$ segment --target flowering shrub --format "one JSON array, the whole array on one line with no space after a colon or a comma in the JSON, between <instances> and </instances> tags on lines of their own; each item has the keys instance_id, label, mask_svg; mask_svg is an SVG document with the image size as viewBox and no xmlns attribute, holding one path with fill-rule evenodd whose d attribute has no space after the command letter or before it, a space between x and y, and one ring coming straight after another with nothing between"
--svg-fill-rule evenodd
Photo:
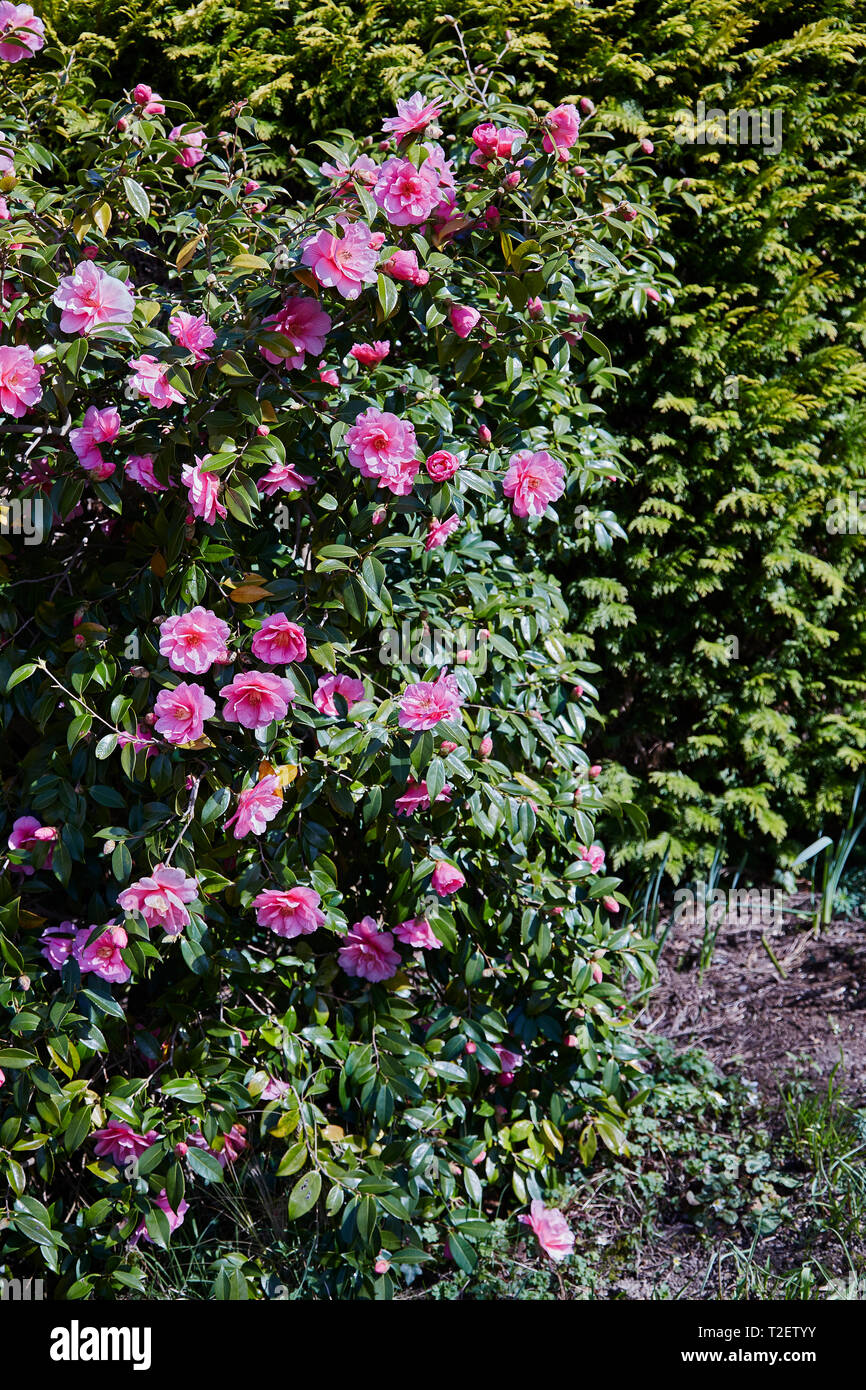
<instances>
[{"instance_id":1,"label":"flowering shrub","mask_svg":"<svg viewBox=\"0 0 866 1390\"><path fill-rule=\"evenodd\" d=\"M575 659L561 591L535 561L541 542L615 471L591 396L612 374L602 343L587 329L586 285L632 294L648 252L630 250L649 213L619 206L613 181L602 212L586 211L578 113L568 104L542 116L441 79L400 105L379 139L324 144L325 164L298 162L315 186L305 202L249 175L264 153L244 113L217 134L143 84L107 108L86 169L68 182L62 155L37 139L64 100L62 83L25 103L26 64L9 65L1 141L8 161L0 235L2 474L7 520L0 628L6 854L1 879L0 1171L9 1187L4 1255L16 1269L44 1260L60 1298L152 1288L152 1249L212 1231L234 1252L212 1263L217 1297L274 1296L275 1280L340 1297L390 1294L402 1278L444 1253L468 1270L488 1212L510 1192L559 1260L569 1235L543 1211L543 1191L571 1130L588 1162L599 1140L620 1151L641 1068L624 1017L623 969L642 979L651 967L645 943L617 924L620 901L593 826L598 812L630 813L603 793L581 747L588 720L599 719L591 667ZM233 1226L219 1192L234 1186Z\"/></svg>"}]
</instances>

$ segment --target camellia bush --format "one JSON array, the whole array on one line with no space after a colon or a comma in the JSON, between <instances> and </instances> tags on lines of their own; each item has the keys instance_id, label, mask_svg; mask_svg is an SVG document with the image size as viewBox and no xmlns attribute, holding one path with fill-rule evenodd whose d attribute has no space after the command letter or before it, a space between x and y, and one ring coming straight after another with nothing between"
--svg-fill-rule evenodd
<instances>
[{"instance_id":1,"label":"camellia bush","mask_svg":"<svg viewBox=\"0 0 866 1390\"><path fill-rule=\"evenodd\" d=\"M449 45L436 61L456 73L463 59L447 17L460 21L472 60L509 73L519 98L541 110L561 100L590 98L598 108L591 122L618 141L648 141L650 166L661 238L674 255L682 290L637 319L631 308L606 316L605 341L630 372L608 405L608 422L629 462L630 486L617 490L617 515L630 540L605 553L560 529L545 565L562 576L571 610L587 634L586 652L601 664L608 719L592 749L609 782L633 789L653 828L650 847L639 836L618 839L616 864L665 854L672 879L712 856L721 834L734 863L748 850L750 876L790 862L818 831L845 823L856 779L866 764L862 523L864 456L864 64L866 8L862 0L778 0L757 10L745 0L620 0L616 5L554 0L391 1L386 7L359 0L263 0L254 8L229 0L151 4L144 0L45 0L58 36L112 65L111 76L93 67L100 95L144 60L164 94L191 96L214 115L241 94L266 125L271 145L283 151L361 111L372 124L409 86L433 44ZM92 107L83 88L70 128L87 128Z\"/></svg>"},{"instance_id":2,"label":"camellia bush","mask_svg":"<svg viewBox=\"0 0 866 1390\"><path fill-rule=\"evenodd\" d=\"M638 816L603 793L582 745L600 704L557 584L537 562L548 536L603 500L618 467L592 397L615 372L589 321L591 296L644 293L658 262L651 211L621 198L621 151L583 152L579 109L567 103L542 114L494 99L478 78L429 78L373 138L343 131L291 174L311 183L304 201L249 175L266 155L242 106L218 132L142 84L94 107L101 130L55 148L70 67L26 6L3 6L0 242L3 567L0 599L3 792L0 1173L6 1186L3 1259L9 1274L47 1274L54 1298L158 1296L186 1271L184 1290L225 1298L310 1295L385 1298L444 1256L470 1271L489 1216L517 1205L554 1259L574 1240L544 1201L568 1139L589 1163L599 1142L623 1152L631 1104L646 1092L625 1006L624 975L649 978L650 945L625 926L594 821Z\"/></svg>"}]
</instances>

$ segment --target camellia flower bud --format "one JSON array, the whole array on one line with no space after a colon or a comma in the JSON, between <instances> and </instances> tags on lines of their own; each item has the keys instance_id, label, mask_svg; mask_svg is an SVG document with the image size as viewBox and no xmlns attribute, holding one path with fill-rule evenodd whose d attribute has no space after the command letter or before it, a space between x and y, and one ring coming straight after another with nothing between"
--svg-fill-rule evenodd
<instances>
[{"instance_id":1,"label":"camellia flower bud","mask_svg":"<svg viewBox=\"0 0 866 1390\"><path fill-rule=\"evenodd\" d=\"M478 435L479 441L483 444L487 444L491 442L492 437L490 429L485 425L481 425L478 430Z\"/></svg>"},{"instance_id":2,"label":"camellia flower bud","mask_svg":"<svg viewBox=\"0 0 866 1390\"><path fill-rule=\"evenodd\" d=\"M652 302L656 303L660 302L661 296L658 290L653 287L649 287L646 291L647 298Z\"/></svg>"},{"instance_id":3,"label":"camellia flower bud","mask_svg":"<svg viewBox=\"0 0 866 1390\"><path fill-rule=\"evenodd\" d=\"M263 423L257 426L256 432L258 436L267 437L270 433L270 427Z\"/></svg>"}]
</instances>

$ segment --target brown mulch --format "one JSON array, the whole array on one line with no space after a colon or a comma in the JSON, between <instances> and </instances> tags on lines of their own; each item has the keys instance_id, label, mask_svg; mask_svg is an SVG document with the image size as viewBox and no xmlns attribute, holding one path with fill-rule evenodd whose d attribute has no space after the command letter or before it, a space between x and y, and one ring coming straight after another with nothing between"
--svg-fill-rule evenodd
<instances>
[{"instance_id":1,"label":"brown mulch","mask_svg":"<svg viewBox=\"0 0 866 1390\"><path fill-rule=\"evenodd\" d=\"M816 937L808 917L788 915L775 924L768 913L764 921L742 925L730 917L719 928L711 965L700 979L701 922L685 920L673 924L659 960L660 978L641 1016L640 1027L670 1040L676 1048L702 1047L725 1075L735 1069L757 1083L760 1093L770 1103L777 1099L779 1083L807 1059L819 1083L839 1064L847 1100L856 1105L866 1097L866 922L836 920ZM762 935L782 969L782 976L761 941ZM806 894L791 900L793 906L808 906Z\"/></svg>"}]
</instances>

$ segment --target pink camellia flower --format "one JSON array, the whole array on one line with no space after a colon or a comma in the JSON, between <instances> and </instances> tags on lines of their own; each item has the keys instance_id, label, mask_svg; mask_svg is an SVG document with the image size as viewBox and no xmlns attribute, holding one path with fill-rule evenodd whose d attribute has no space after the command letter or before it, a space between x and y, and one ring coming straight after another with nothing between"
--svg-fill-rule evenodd
<instances>
[{"instance_id":1,"label":"pink camellia flower","mask_svg":"<svg viewBox=\"0 0 866 1390\"><path fill-rule=\"evenodd\" d=\"M170 131L167 139L178 144L182 147L175 159L175 163L191 170L205 157L206 149L206 140L203 130L185 130L180 126L175 126Z\"/></svg>"},{"instance_id":2,"label":"pink camellia flower","mask_svg":"<svg viewBox=\"0 0 866 1390\"><path fill-rule=\"evenodd\" d=\"M386 487L398 495L405 495L410 491L419 467L414 425L389 412L382 412L374 405L359 414L345 436L350 462L364 477L376 479L381 487Z\"/></svg>"},{"instance_id":3,"label":"pink camellia flower","mask_svg":"<svg viewBox=\"0 0 866 1390\"><path fill-rule=\"evenodd\" d=\"M154 471L154 459L152 455L139 456L133 455L127 459L125 466L126 476L150 493L158 493L168 488L169 483L163 484L157 478Z\"/></svg>"},{"instance_id":4,"label":"pink camellia flower","mask_svg":"<svg viewBox=\"0 0 866 1390\"><path fill-rule=\"evenodd\" d=\"M125 733L118 734L118 746L123 747L131 745L135 754L147 749L146 757L153 756L156 751L156 741L149 738L147 728L139 723L136 727L135 734Z\"/></svg>"},{"instance_id":5,"label":"pink camellia flower","mask_svg":"<svg viewBox=\"0 0 866 1390\"><path fill-rule=\"evenodd\" d=\"M0 195L0 220L10 220L11 215L6 200Z\"/></svg>"},{"instance_id":6,"label":"pink camellia flower","mask_svg":"<svg viewBox=\"0 0 866 1390\"><path fill-rule=\"evenodd\" d=\"M340 383L338 374L335 369L327 368L326 363L323 361L319 363L319 381L324 383L332 387L338 387Z\"/></svg>"},{"instance_id":7,"label":"pink camellia flower","mask_svg":"<svg viewBox=\"0 0 866 1390\"><path fill-rule=\"evenodd\" d=\"M36 363L32 352L28 347L0 345L0 408L5 413L17 418L22 417L39 402L42 396L41 377L45 368Z\"/></svg>"},{"instance_id":8,"label":"pink camellia flower","mask_svg":"<svg viewBox=\"0 0 866 1390\"><path fill-rule=\"evenodd\" d=\"M506 127L498 128L488 121L476 126L472 132L472 139L477 148L470 158L470 164L485 166L494 158L507 159L511 158L516 148L526 137L526 132L519 128Z\"/></svg>"},{"instance_id":9,"label":"pink camellia flower","mask_svg":"<svg viewBox=\"0 0 866 1390\"><path fill-rule=\"evenodd\" d=\"M544 1252L556 1263L563 1261L573 1250L575 1238L560 1210L547 1208L542 1200L534 1199L531 1204L529 1215L519 1215L518 1220L522 1223L530 1226Z\"/></svg>"},{"instance_id":10,"label":"pink camellia flower","mask_svg":"<svg viewBox=\"0 0 866 1390\"><path fill-rule=\"evenodd\" d=\"M214 663L222 660L227 654L226 644L231 634L229 625L210 610L197 605L185 614L170 617L164 621L160 629L159 651L167 657L171 670L197 675L205 674Z\"/></svg>"},{"instance_id":11,"label":"pink camellia flower","mask_svg":"<svg viewBox=\"0 0 866 1390\"><path fill-rule=\"evenodd\" d=\"M287 462L282 463L274 462L267 473L256 483L258 491L272 496L279 490L290 492L304 490L314 484L315 477L300 474L293 465Z\"/></svg>"},{"instance_id":12,"label":"pink camellia flower","mask_svg":"<svg viewBox=\"0 0 866 1390\"><path fill-rule=\"evenodd\" d=\"M132 93L133 100L141 109L139 113L143 116L160 115L165 113L165 107L159 94L154 92L147 84L140 83L135 86Z\"/></svg>"},{"instance_id":13,"label":"pink camellia flower","mask_svg":"<svg viewBox=\"0 0 866 1390\"><path fill-rule=\"evenodd\" d=\"M267 1081L260 1093L260 1098L264 1101L280 1100L287 1095L291 1094L292 1088L291 1083L269 1076Z\"/></svg>"},{"instance_id":14,"label":"pink camellia flower","mask_svg":"<svg viewBox=\"0 0 866 1390\"><path fill-rule=\"evenodd\" d=\"M324 229L304 243L302 262L311 269L318 282L325 287L333 288L347 300L357 299L366 284L376 283L377 248L373 243L371 230L364 221L349 223L341 217L337 224L341 234L335 235Z\"/></svg>"},{"instance_id":15,"label":"pink camellia flower","mask_svg":"<svg viewBox=\"0 0 866 1390\"><path fill-rule=\"evenodd\" d=\"M455 513L443 520L431 519L428 525L428 533L424 547L426 552L445 544L448 538L460 525L460 519Z\"/></svg>"},{"instance_id":16,"label":"pink camellia flower","mask_svg":"<svg viewBox=\"0 0 866 1390\"><path fill-rule=\"evenodd\" d=\"M378 165L365 154L361 154L349 164L342 161L335 165L324 163L320 166L320 172L327 178L338 185L335 191L341 197L352 197L355 191L355 181L367 187L372 187L378 175Z\"/></svg>"},{"instance_id":17,"label":"pink camellia flower","mask_svg":"<svg viewBox=\"0 0 866 1390\"><path fill-rule=\"evenodd\" d=\"M270 889L259 893L253 903L259 925L267 927L281 937L289 939L315 932L326 920L325 914L319 910L320 896L314 889L298 885L286 890Z\"/></svg>"},{"instance_id":18,"label":"pink camellia flower","mask_svg":"<svg viewBox=\"0 0 866 1390\"><path fill-rule=\"evenodd\" d=\"M454 865L442 860L437 860L433 871L431 880L434 891L441 897L449 896L455 893L465 884L466 880L462 872Z\"/></svg>"},{"instance_id":19,"label":"pink camellia flower","mask_svg":"<svg viewBox=\"0 0 866 1390\"><path fill-rule=\"evenodd\" d=\"M452 304L448 312L450 323L455 331L458 338L467 338L481 317L477 309L473 309L467 304Z\"/></svg>"},{"instance_id":20,"label":"pink camellia flower","mask_svg":"<svg viewBox=\"0 0 866 1390\"><path fill-rule=\"evenodd\" d=\"M405 944L420 949L437 949L441 947L442 943L434 934L429 922L424 918L407 919L394 928L394 935Z\"/></svg>"},{"instance_id":21,"label":"pink camellia flower","mask_svg":"<svg viewBox=\"0 0 866 1390\"><path fill-rule=\"evenodd\" d=\"M76 931L73 952L82 973L91 972L109 983L126 983L131 977L131 969L122 959L121 950L127 946L128 938L125 929L111 922L91 943L87 944L92 932L97 928L89 927Z\"/></svg>"},{"instance_id":22,"label":"pink camellia flower","mask_svg":"<svg viewBox=\"0 0 866 1390\"><path fill-rule=\"evenodd\" d=\"M350 348L350 355L362 365L373 367L377 366L390 354L390 341L375 341L371 344L357 343Z\"/></svg>"},{"instance_id":23,"label":"pink camellia flower","mask_svg":"<svg viewBox=\"0 0 866 1390\"><path fill-rule=\"evenodd\" d=\"M493 1048L500 1061L502 1069L499 1075L499 1082L503 1085L509 1085L514 1082L516 1070L523 1064L523 1056L521 1052L516 1052L498 1045Z\"/></svg>"},{"instance_id":24,"label":"pink camellia flower","mask_svg":"<svg viewBox=\"0 0 866 1390\"><path fill-rule=\"evenodd\" d=\"M191 921L186 905L196 898L198 890L196 879L187 877L182 870L158 863L148 875L132 884L119 895L118 903L122 910L129 915L140 914L149 929L161 927L167 936L178 936Z\"/></svg>"},{"instance_id":25,"label":"pink camellia flower","mask_svg":"<svg viewBox=\"0 0 866 1390\"><path fill-rule=\"evenodd\" d=\"M316 691L313 694L313 702L319 712L330 717L339 717L340 713L335 701L335 696L340 696L345 700L350 713L353 706L364 699L366 692L362 681L345 675L330 675L319 679Z\"/></svg>"},{"instance_id":26,"label":"pink camellia flower","mask_svg":"<svg viewBox=\"0 0 866 1390\"><path fill-rule=\"evenodd\" d=\"M278 612L265 618L260 629L254 635L252 641L252 652L257 659L267 664L280 665L303 661L307 654L307 644L302 628L296 623L290 621L284 612Z\"/></svg>"},{"instance_id":27,"label":"pink camellia flower","mask_svg":"<svg viewBox=\"0 0 866 1390\"><path fill-rule=\"evenodd\" d=\"M203 736L204 720L214 715L216 707L214 702L197 683L181 683L174 688L162 690L155 701L154 711L158 717L154 725L155 731L172 744L182 744L194 742Z\"/></svg>"},{"instance_id":28,"label":"pink camellia flower","mask_svg":"<svg viewBox=\"0 0 866 1390\"><path fill-rule=\"evenodd\" d=\"M503 489L507 497L511 497L514 514L521 517L543 515L548 505L559 498L565 490L565 471L562 463L545 451L533 452L524 448L511 456L508 469L503 482Z\"/></svg>"},{"instance_id":29,"label":"pink camellia flower","mask_svg":"<svg viewBox=\"0 0 866 1390\"><path fill-rule=\"evenodd\" d=\"M372 195L393 226L418 225L426 221L442 201L439 172L428 157L418 169L410 160L391 157L381 168Z\"/></svg>"},{"instance_id":30,"label":"pink camellia flower","mask_svg":"<svg viewBox=\"0 0 866 1390\"><path fill-rule=\"evenodd\" d=\"M425 462L425 468L432 481L441 482L447 481L456 474L462 464L459 457L445 450L438 450L430 455Z\"/></svg>"},{"instance_id":31,"label":"pink camellia flower","mask_svg":"<svg viewBox=\"0 0 866 1390\"><path fill-rule=\"evenodd\" d=\"M343 940L343 944L338 953L338 963L347 974L373 982L379 982L392 977L400 964L400 955L393 948L393 933L380 930L377 921L366 915L360 922L354 924Z\"/></svg>"},{"instance_id":32,"label":"pink camellia flower","mask_svg":"<svg viewBox=\"0 0 866 1390\"><path fill-rule=\"evenodd\" d=\"M24 816L15 820L8 839L8 847L12 850L30 850L43 843L57 841L59 833L56 827L42 825L36 817ZM29 877L36 871L29 865L14 866L19 873ZM54 853L50 848L43 865L50 870Z\"/></svg>"},{"instance_id":33,"label":"pink camellia flower","mask_svg":"<svg viewBox=\"0 0 866 1390\"><path fill-rule=\"evenodd\" d=\"M576 143L579 134L580 118L577 108L571 104L562 104L543 119L546 130L543 140L543 149L548 153L555 152L559 161L568 161L569 157L568 151Z\"/></svg>"},{"instance_id":34,"label":"pink camellia flower","mask_svg":"<svg viewBox=\"0 0 866 1390\"><path fill-rule=\"evenodd\" d=\"M511 1085L515 1078L516 1070L523 1064L523 1056L521 1052L515 1052L497 1044L493 1049L498 1056L501 1066L501 1070L497 1075L497 1084L504 1085ZM484 1070L489 1072L490 1068L482 1065Z\"/></svg>"},{"instance_id":35,"label":"pink camellia flower","mask_svg":"<svg viewBox=\"0 0 866 1390\"><path fill-rule=\"evenodd\" d=\"M530 298L527 302L527 312L531 319L539 319L543 317L544 313L544 307L543 303L539 297L535 296Z\"/></svg>"},{"instance_id":36,"label":"pink camellia flower","mask_svg":"<svg viewBox=\"0 0 866 1390\"><path fill-rule=\"evenodd\" d=\"M130 1125L117 1119L111 1119L105 1128L93 1131L91 1137L94 1141L94 1151L97 1157L108 1157L119 1165L124 1165L131 1159L136 1159L162 1137L156 1130L151 1130L144 1134L136 1133Z\"/></svg>"},{"instance_id":37,"label":"pink camellia flower","mask_svg":"<svg viewBox=\"0 0 866 1390\"><path fill-rule=\"evenodd\" d=\"M125 325L132 321L135 303L133 296L124 283L106 273L91 260L83 259L71 275L61 278L52 302L61 309L60 330L65 333L89 334L96 328L106 324Z\"/></svg>"},{"instance_id":38,"label":"pink camellia flower","mask_svg":"<svg viewBox=\"0 0 866 1390\"><path fill-rule=\"evenodd\" d=\"M395 811L397 815L409 817L419 810L430 810L430 800L426 780L416 781L410 777L405 792L395 802ZM453 788L446 784L437 796L436 801L450 801Z\"/></svg>"},{"instance_id":39,"label":"pink camellia flower","mask_svg":"<svg viewBox=\"0 0 866 1390\"><path fill-rule=\"evenodd\" d=\"M209 525L214 524L217 516L225 518L228 514L225 506L218 501L220 484L217 474L204 471L202 466L212 456L209 454L200 460L196 455L195 463L185 465L182 470L181 481L188 490L190 507L194 515L200 517Z\"/></svg>"},{"instance_id":40,"label":"pink camellia flower","mask_svg":"<svg viewBox=\"0 0 866 1390\"><path fill-rule=\"evenodd\" d=\"M150 354L145 354L129 362L133 372L129 379L129 385L140 397L148 400L157 409L166 409L172 404L183 404L185 398L178 390L169 384L168 374L172 367L160 362Z\"/></svg>"},{"instance_id":41,"label":"pink camellia flower","mask_svg":"<svg viewBox=\"0 0 866 1390\"><path fill-rule=\"evenodd\" d=\"M10 0L0 0L0 59L7 62L14 63L31 56L44 46L44 23L36 16L30 5L10 3Z\"/></svg>"},{"instance_id":42,"label":"pink camellia flower","mask_svg":"<svg viewBox=\"0 0 866 1390\"><path fill-rule=\"evenodd\" d=\"M414 283L418 288L426 285L429 280L429 273L425 268L420 267L414 250L397 250L382 265L381 270L397 281Z\"/></svg>"},{"instance_id":43,"label":"pink camellia flower","mask_svg":"<svg viewBox=\"0 0 866 1390\"><path fill-rule=\"evenodd\" d=\"M247 1146L246 1127L236 1122L228 1132L215 1140L216 1148L209 1145L203 1134L199 1130L188 1137L188 1144L206 1151L218 1160L223 1169L230 1163L234 1163Z\"/></svg>"},{"instance_id":44,"label":"pink camellia flower","mask_svg":"<svg viewBox=\"0 0 866 1390\"><path fill-rule=\"evenodd\" d=\"M285 356L281 356L265 346L260 347L260 351L267 361L274 365L281 365L291 369L303 368L306 354L318 358L323 351L327 334L333 324L330 316L322 310L315 298L302 295L290 295L277 312L263 319L263 326L287 339L295 353Z\"/></svg>"},{"instance_id":45,"label":"pink camellia flower","mask_svg":"<svg viewBox=\"0 0 866 1390\"><path fill-rule=\"evenodd\" d=\"M421 731L434 728L441 720L461 721L460 707L463 701L455 677L444 672L435 682L424 681L408 684L402 696L399 720L400 727Z\"/></svg>"},{"instance_id":46,"label":"pink camellia flower","mask_svg":"<svg viewBox=\"0 0 866 1390\"><path fill-rule=\"evenodd\" d=\"M282 808L282 797L278 777L273 773L259 780L253 787L240 791L237 810L234 815L225 822L225 830L234 825L234 839L244 838L249 832L258 835L264 833L269 822L274 819Z\"/></svg>"},{"instance_id":47,"label":"pink camellia flower","mask_svg":"<svg viewBox=\"0 0 866 1390\"><path fill-rule=\"evenodd\" d=\"M594 845L592 846L582 846L580 850L580 857L590 864L593 871L597 873L603 870L605 863L605 852L601 846Z\"/></svg>"},{"instance_id":48,"label":"pink camellia flower","mask_svg":"<svg viewBox=\"0 0 866 1390\"><path fill-rule=\"evenodd\" d=\"M225 701L223 716L227 721L240 723L243 727L254 730L267 727L270 723L283 721L296 697L295 687L289 679L269 672L248 672L235 675L231 684L223 688L219 693Z\"/></svg>"},{"instance_id":49,"label":"pink camellia flower","mask_svg":"<svg viewBox=\"0 0 866 1390\"><path fill-rule=\"evenodd\" d=\"M397 116L388 118L383 122L382 131L393 134L399 140L414 132L423 130L441 115L443 108L442 104L436 100L426 103L421 93L416 91L409 99L397 99Z\"/></svg>"},{"instance_id":50,"label":"pink camellia flower","mask_svg":"<svg viewBox=\"0 0 866 1390\"><path fill-rule=\"evenodd\" d=\"M163 1211L167 1218L170 1232L174 1232L184 1222L185 1214L189 1209L189 1205L185 1199L181 1199L176 1212L170 1205L166 1190L162 1189L154 1204ZM142 1237L149 1242L153 1240L147 1230L146 1222L142 1221L131 1238L129 1244L134 1246Z\"/></svg>"},{"instance_id":51,"label":"pink camellia flower","mask_svg":"<svg viewBox=\"0 0 866 1390\"><path fill-rule=\"evenodd\" d=\"M456 190L453 161L448 159L441 145L434 143L428 143L422 146L427 157L423 168L431 167L439 181L440 200L434 210L436 218L445 223L456 211Z\"/></svg>"},{"instance_id":52,"label":"pink camellia flower","mask_svg":"<svg viewBox=\"0 0 866 1390\"><path fill-rule=\"evenodd\" d=\"M216 334L204 314L197 316L178 310L171 317L168 327L170 335L183 347L193 355L196 365L206 362L210 359L207 350L215 342Z\"/></svg>"},{"instance_id":53,"label":"pink camellia flower","mask_svg":"<svg viewBox=\"0 0 866 1390\"><path fill-rule=\"evenodd\" d=\"M39 943L42 948L41 953L56 970L60 971L68 960L72 956L75 942L75 927L71 921L66 921L57 926L47 928L39 938Z\"/></svg>"},{"instance_id":54,"label":"pink camellia flower","mask_svg":"<svg viewBox=\"0 0 866 1390\"><path fill-rule=\"evenodd\" d=\"M69 438L71 446L83 468L96 474L99 479L103 480L114 473L115 465L103 457L100 446L114 442L120 431L120 417L116 408L108 407L100 410L92 406L87 409L82 426L70 431Z\"/></svg>"},{"instance_id":55,"label":"pink camellia flower","mask_svg":"<svg viewBox=\"0 0 866 1390\"><path fill-rule=\"evenodd\" d=\"M489 757L493 749L493 741L491 735L485 735L482 739L479 748L480 755L483 760Z\"/></svg>"}]
</instances>

